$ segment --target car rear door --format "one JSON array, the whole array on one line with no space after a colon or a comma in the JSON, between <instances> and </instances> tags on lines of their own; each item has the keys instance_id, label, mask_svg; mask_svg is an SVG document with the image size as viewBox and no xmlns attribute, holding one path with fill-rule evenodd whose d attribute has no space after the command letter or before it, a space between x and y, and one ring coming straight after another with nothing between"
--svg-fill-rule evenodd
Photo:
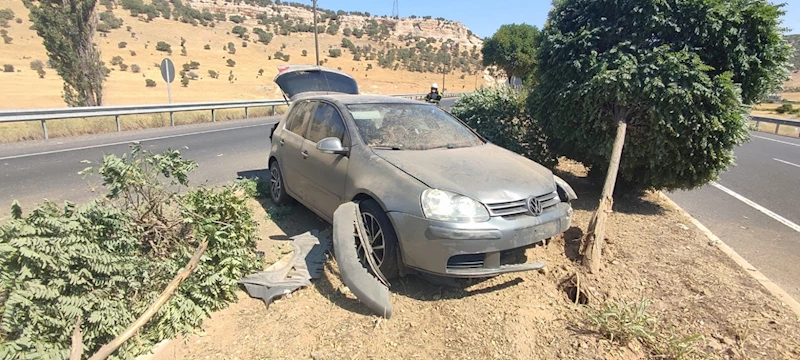
<instances>
[{"instance_id":1,"label":"car rear door","mask_svg":"<svg viewBox=\"0 0 800 360\"><path fill-rule=\"evenodd\" d=\"M304 160L301 167L301 171L306 180L309 198L307 200L315 209L331 219L335 210L344 202L345 184L349 159L346 155L328 154L322 152L316 148L317 143L324 138L335 137L341 140L344 148L350 148L350 139L341 114L335 106L326 102L319 102L313 113L308 134L304 140L301 153Z\"/></svg>"},{"instance_id":2,"label":"car rear door","mask_svg":"<svg viewBox=\"0 0 800 360\"><path fill-rule=\"evenodd\" d=\"M285 124L283 129L274 141L278 141L279 145L279 158L287 191L305 201L308 195L306 190L308 185L305 177L301 175L300 169L304 162L304 158L301 152L314 110L316 103L304 100L295 104Z\"/></svg>"}]
</instances>

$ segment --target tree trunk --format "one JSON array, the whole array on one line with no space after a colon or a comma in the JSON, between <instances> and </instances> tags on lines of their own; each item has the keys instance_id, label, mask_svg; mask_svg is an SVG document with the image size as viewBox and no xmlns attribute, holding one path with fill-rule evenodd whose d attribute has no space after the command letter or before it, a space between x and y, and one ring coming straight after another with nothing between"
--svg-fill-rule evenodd
<instances>
[{"instance_id":1,"label":"tree trunk","mask_svg":"<svg viewBox=\"0 0 800 360\"><path fill-rule=\"evenodd\" d=\"M598 208L591 220L586 234L582 240L583 265L587 267L591 273L598 273L600 266L602 248L605 237L606 224L608 215L611 211L613 203L613 193L619 168L620 161L625 138L627 123L623 120L617 120L617 130L611 156L610 164L601 196ZM624 115L619 117L624 119Z\"/></svg>"}]
</instances>

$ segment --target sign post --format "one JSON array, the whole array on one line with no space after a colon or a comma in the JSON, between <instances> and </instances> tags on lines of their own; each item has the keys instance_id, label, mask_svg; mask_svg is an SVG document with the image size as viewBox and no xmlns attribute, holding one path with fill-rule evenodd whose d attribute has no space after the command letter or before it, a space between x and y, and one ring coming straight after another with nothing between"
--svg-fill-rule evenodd
<instances>
[{"instance_id":1,"label":"sign post","mask_svg":"<svg viewBox=\"0 0 800 360\"><path fill-rule=\"evenodd\" d=\"M167 84L168 94L168 100L171 105L171 90L170 83L174 81L175 77L175 68L173 62L168 58L164 58L160 65L160 69L162 77Z\"/></svg>"}]
</instances>

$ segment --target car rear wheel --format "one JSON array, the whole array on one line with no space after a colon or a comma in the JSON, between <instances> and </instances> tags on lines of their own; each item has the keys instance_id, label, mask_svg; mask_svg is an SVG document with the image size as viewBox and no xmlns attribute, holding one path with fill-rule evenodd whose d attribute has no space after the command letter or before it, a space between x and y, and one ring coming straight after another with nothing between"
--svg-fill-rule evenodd
<instances>
[{"instance_id":1,"label":"car rear wheel","mask_svg":"<svg viewBox=\"0 0 800 360\"><path fill-rule=\"evenodd\" d=\"M382 274L388 279L392 279L397 277L399 273L398 254L398 241L396 233L388 217L379 204L373 200L368 200L359 203L363 223L366 232L365 236L367 241L372 247L372 258ZM360 241L356 238L357 253L361 262L365 267L369 268L366 259L366 251L361 245Z\"/></svg>"},{"instance_id":2,"label":"car rear wheel","mask_svg":"<svg viewBox=\"0 0 800 360\"><path fill-rule=\"evenodd\" d=\"M285 189L285 185L281 170L279 165L277 161L270 162L269 172L270 170L270 196L272 201L277 205L285 205L289 203L290 199Z\"/></svg>"}]
</instances>

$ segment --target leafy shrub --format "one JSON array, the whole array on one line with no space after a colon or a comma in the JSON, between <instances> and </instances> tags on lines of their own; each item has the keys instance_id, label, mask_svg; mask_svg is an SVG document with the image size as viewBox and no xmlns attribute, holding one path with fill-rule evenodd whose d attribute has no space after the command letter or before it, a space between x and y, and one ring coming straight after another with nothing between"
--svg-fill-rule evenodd
<instances>
[{"instance_id":1,"label":"leafy shrub","mask_svg":"<svg viewBox=\"0 0 800 360\"><path fill-rule=\"evenodd\" d=\"M111 60L111 65L118 65L123 63L124 61L124 59L120 56L114 56Z\"/></svg>"},{"instance_id":2,"label":"leafy shrub","mask_svg":"<svg viewBox=\"0 0 800 360\"><path fill-rule=\"evenodd\" d=\"M209 44L205 44L207 45L204 45L204 50L211 50L211 46Z\"/></svg>"},{"instance_id":3,"label":"leafy shrub","mask_svg":"<svg viewBox=\"0 0 800 360\"><path fill-rule=\"evenodd\" d=\"M478 90L474 93L463 95L452 107L453 114L490 141L497 145L522 155L545 166L552 168L557 163L556 159L548 149L540 125L524 110L527 93L524 91L503 87L494 89L487 88Z\"/></svg>"},{"instance_id":4,"label":"leafy shrub","mask_svg":"<svg viewBox=\"0 0 800 360\"><path fill-rule=\"evenodd\" d=\"M329 49L329 56L333 58L339 57L343 54L342 53L341 49Z\"/></svg>"},{"instance_id":5,"label":"leafy shrub","mask_svg":"<svg viewBox=\"0 0 800 360\"><path fill-rule=\"evenodd\" d=\"M16 201L12 206L12 219L0 226L0 265L4 270L0 277L0 298L5 299L1 321L4 337L0 352L11 358L68 357L72 330L79 317L85 352L90 354L115 337L150 305L176 273L184 267L201 241L209 242L204 259L174 295L137 336L137 340L126 342L118 352L118 357L130 359L148 351L153 344L163 339L190 333L212 311L220 309L236 299L237 280L263 265L255 254L256 225L245 200L234 185L213 189L200 188L179 196L177 188L187 185L188 174L197 166L192 162L182 159L178 151L168 150L161 154L152 154L135 145L129 156L106 155L98 171L109 191L104 197L80 206L67 202L61 207L49 202L38 207L25 217ZM83 174L93 173L93 168L88 168Z\"/></svg>"},{"instance_id":6,"label":"leafy shrub","mask_svg":"<svg viewBox=\"0 0 800 360\"><path fill-rule=\"evenodd\" d=\"M208 70L208 73L210 77L214 79L218 79L220 74L213 70Z\"/></svg>"},{"instance_id":7,"label":"leafy shrub","mask_svg":"<svg viewBox=\"0 0 800 360\"><path fill-rule=\"evenodd\" d=\"M226 61L228 67L233 67L237 64L236 63L233 59L227 59L227 63Z\"/></svg>"},{"instance_id":8,"label":"leafy shrub","mask_svg":"<svg viewBox=\"0 0 800 360\"><path fill-rule=\"evenodd\" d=\"M128 67L129 66L123 63L120 63L119 65L119 69L122 71L127 71Z\"/></svg>"},{"instance_id":9,"label":"leafy shrub","mask_svg":"<svg viewBox=\"0 0 800 360\"><path fill-rule=\"evenodd\" d=\"M135 51L131 50L130 51L130 56L135 57L137 54Z\"/></svg>"},{"instance_id":10,"label":"leafy shrub","mask_svg":"<svg viewBox=\"0 0 800 360\"><path fill-rule=\"evenodd\" d=\"M134 73L140 73L141 70L139 66L135 64L132 64L131 67L131 71Z\"/></svg>"},{"instance_id":11,"label":"leafy shrub","mask_svg":"<svg viewBox=\"0 0 800 360\"><path fill-rule=\"evenodd\" d=\"M228 49L229 54L235 54L236 52L236 50L234 44L231 42L229 42L227 46L227 51Z\"/></svg>"},{"instance_id":12,"label":"leafy shrub","mask_svg":"<svg viewBox=\"0 0 800 360\"><path fill-rule=\"evenodd\" d=\"M127 47L127 42L122 41L124 42L118 42L118 47L119 49L123 49Z\"/></svg>"},{"instance_id":13,"label":"leafy shrub","mask_svg":"<svg viewBox=\"0 0 800 360\"><path fill-rule=\"evenodd\" d=\"M7 73L12 73L16 70L14 70L14 66L9 64L4 64L3 67L3 71Z\"/></svg>"},{"instance_id":14,"label":"leafy shrub","mask_svg":"<svg viewBox=\"0 0 800 360\"><path fill-rule=\"evenodd\" d=\"M776 109L775 111L780 114L793 113L794 111L793 106L790 104L783 104L777 108Z\"/></svg>"},{"instance_id":15,"label":"leafy shrub","mask_svg":"<svg viewBox=\"0 0 800 360\"><path fill-rule=\"evenodd\" d=\"M234 26L231 32L241 38L248 32L247 28L237 25L235 26Z\"/></svg>"},{"instance_id":16,"label":"leafy shrub","mask_svg":"<svg viewBox=\"0 0 800 360\"><path fill-rule=\"evenodd\" d=\"M301 55L301 56L306 57L308 53L307 54L307 50L302 50Z\"/></svg>"},{"instance_id":17,"label":"leafy shrub","mask_svg":"<svg viewBox=\"0 0 800 360\"><path fill-rule=\"evenodd\" d=\"M243 23L245 19L242 16L238 15L233 15L229 17L229 20L234 23L239 24Z\"/></svg>"},{"instance_id":18,"label":"leafy shrub","mask_svg":"<svg viewBox=\"0 0 800 360\"><path fill-rule=\"evenodd\" d=\"M248 42L244 41L242 43L242 48L246 48L247 47L247 43Z\"/></svg>"},{"instance_id":19,"label":"leafy shrub","mask_svg":"<svg viewBox=\"0 0 800 360\"><path fill-rule=\"evenodd\" d=\"M166 52L170 53L172 52L171 47L171 45L163 41L159 41L156 46L156 50L162 52Z\"/></svg>"},{"instance_id":20,"label":"leafy shrub","mask_svg":"<svg viewBox=\"0 0 800 360\"><path fill-rule=\"evenodd\" d=\"M156 87L157 85L157 84L154 80L150 79L146 79L146 87Z\"/></svg>"}]
</instances>

